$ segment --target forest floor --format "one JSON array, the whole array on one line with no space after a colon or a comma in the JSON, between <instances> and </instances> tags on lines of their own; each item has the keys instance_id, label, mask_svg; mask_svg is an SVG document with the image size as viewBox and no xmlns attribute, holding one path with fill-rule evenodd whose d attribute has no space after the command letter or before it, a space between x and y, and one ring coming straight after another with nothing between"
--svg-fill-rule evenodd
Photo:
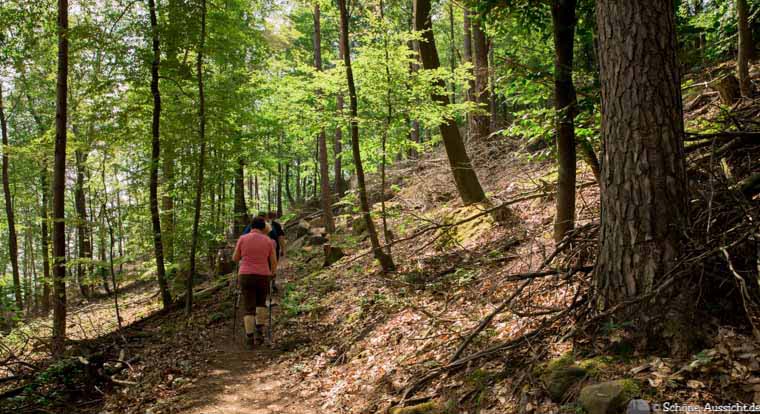
<instances>
[{"instance_id":1,"label":"forest floor","mask_svg":"<svg viewBox=\"0 0 760 414\"><path fill-rule=\"evenodd\" d=\"M436 413L580 413L579 393L585 385L621 379L635 383L636 396L654 402L760 402L760 345L752 339L745 320L730 324L716 318L703 320L701 330L711 337L698 352L683 358L633 352L626 341L625 326L607 326L588 332L572 318L558 317L590 288L586 271L552 273L552 269L585 269L594 263L599 191L588 168L579 163L576 242L571 249L556 255L552 232L556 169L548 158L550 149L527 153L517 139L501 137L468 146L491 204L465 207L458 201L444 150L438 146L416 160L399 162L389 170L387 190L381 192L377 175L370 175L370 187L377 211L385 198L390 232L384 242L391 241L397 272L384 276L369 254L367 236L360 228L355 194L344 199L330 243L348 254L330 267L323 267L322 246L309 246L308 237L292 237L287 260L279 276L273 347L247 351L232 333L234 295L227 275L203 280L197 289L194 312L188 318L181 309L163 311L153 282L128 283L121 292L124 328L116 329L111 297L80 305L68 320L72 339L69 352L73 357L101 354L113 380L87 388L81 385L68 401L53 400L43 386L26 391L35 401L22 400L12 408L17 412L82 412L104 414L149 414L388 413L393 406L432 403ZM714 93L690 88L688 123L693 129L709 117L716 118L725 114ZM746 141L740 160L730 165L740 178L759 169L760 144ZM554 397L549 367L583 367L583 374ZM733 108L757 120L760 101ZM705 147L689 153L690 159L705 160ZM319 219L311 219L306 227L320 227ZM470 335L473 340L460 352L456 352ZM497 216L484 211L502 205ZM483 321L488 321L478 335L472 335ZM150 260L144 266L150 279Z\"/></svg>"}]
</instances>

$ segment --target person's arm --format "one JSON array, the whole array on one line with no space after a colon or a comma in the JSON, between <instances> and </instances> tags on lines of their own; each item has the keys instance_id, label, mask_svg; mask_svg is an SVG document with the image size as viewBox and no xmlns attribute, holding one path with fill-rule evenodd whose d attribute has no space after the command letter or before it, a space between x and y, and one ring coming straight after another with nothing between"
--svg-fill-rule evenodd
<instances>
[{"instance_id":1,"label":"person's arm","mask_svg":"<svg viewBox=\"0 0 760 414\"><path fill-rule=\"evenodd\" d=\"M269 255L270 269L273 276L276 274L277 266L278 264L276 252L274 245L273 245Z\"/></svg>"},{"instance_id":2,"label":"person's arm","mask_svg":"<svg viewBox=\"0 0 760 414\"><path fill-rule=\"evenodd\" d=\"M236 247L233 256L233 260L234 262L238 262L241 260L241 256L240 245L241 238L239 238L236 244Z\"/></svg>"}]
</instances>

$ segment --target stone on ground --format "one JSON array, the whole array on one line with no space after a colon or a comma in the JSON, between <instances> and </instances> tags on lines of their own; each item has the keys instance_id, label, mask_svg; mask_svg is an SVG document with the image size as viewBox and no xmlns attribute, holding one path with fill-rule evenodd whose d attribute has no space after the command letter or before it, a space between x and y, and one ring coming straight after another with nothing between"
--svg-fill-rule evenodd
<instances>
[{"instance_id":1,"label":"stone on ground","mask_svg":"<svg viewBox=\"0 0 760 414\"><path fill-rule=\"evenodd\" d=\"M625 412L625 408L627 404L632 398L637 397L640 392L638 385L632 380L626 379L623 379L586 386L580 391L579 402L588 414L616 414Z\"/></svg>"}]
</instances>

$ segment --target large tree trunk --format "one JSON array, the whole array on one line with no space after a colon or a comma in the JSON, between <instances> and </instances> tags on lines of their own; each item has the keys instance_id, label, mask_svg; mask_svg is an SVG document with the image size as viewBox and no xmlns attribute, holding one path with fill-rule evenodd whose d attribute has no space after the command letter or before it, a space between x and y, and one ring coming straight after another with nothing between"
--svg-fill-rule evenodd
<instances>
[{"instance_id":1,"label":"large tree trunk","mask_svg":"<svg viewBox=\"0 0 760 414\"><path fill-rule=\"evenodd\" d=\"M335 225L332 212L332 195L330 186L328 156L325 130L322 128L318 136L318 153L320 175L322 215L325 228L328 234L335 232ZM321 42L320 11L319 4L315 2L313 15L314 21L314 63L316 71L322 71ZM321 107L317 109L323 111ZM318 95L321 94L318 90Z\"/></svg>"},{"instance_id":2,"label":"large tree trunk","mask_svg":"<svg viewBox=\"0 0 760 414\"><path fill-rule=\"evenodd\" d=\"M604 156L602 165L600 249L595 274L595 283L607 306L613 306L652 291L678 262L682 249L682 234L687 221L686 180L683 146L683 118L680 76L676 55L677 48L674 3L670 0L622 1L614 0L598 0L596 9L599 34L600 75L602 98L602 133ZM690 293L689 286L679 286L658 294L657 302L670 304L668 312L650 305L625 317L637 326L640 333L649 333L650 339L686 335L693 328L683 323L689 311L689 301L682 299ZM667 318L668 333L660 329L653 333L658 318ZM677 352L684 341L671 338L667 343Z\"/></svg>"},{"instance_id":3,"label":"large tree trunk","mask_svg":"<svg viewBox=\"0 0 760 414\"><path fill-rule=\"evenodd\" d=\"M552 17L554 29L555 62L554 75L554 91L556 115L556 136L558 171L558 176L554 233L555 242L559 243L568 231L574 228L575 210L576 159L574 121L577 111L576 93L573 82L573 57L574 35L576 20L575 9L577 0L554 0L552 7Z\"/></svg>"},{"instance_id":4,"label":"large tree trunk","mask_svg":"<svg viewBox=\"0 0 760 414\"><path fill-rule=\"evenodd\" d=\"M202 203L202 198L206 150L206 142L205 131L206 125L205 100L203 70L203 64L206 35L206 0L201 0L201 32L196 65L199 100L199 129L200 151L198 163L198 171L195 200L190 255L190 267L186 282L186 289L185 310L188 317L192 311L193 301L193 284L196 273L196 257L199 235L199 227Z\"/></svg>"},{"instance_id":5,"label":"large tree trunk","mask_svg":"<svg viewBox=\"0 0 760 414\"><path fill-rule=\"evenodd\" d=\"M351 63L349 36L349 18L345 0L338 0L340 15L340 40L344 54L344 61L348 86L351 118L350 123L352 149L358 185L360 202L364 219L366 224L374 255L380 264L384 272L391 272L395 270L395 265L391 257L382 250L371 215L367 193L364 172L361 157L359 141L358 117L358 103Z\"/></svg>"},{"instance_id":6,"label":"large tree trunk","mask_svg":"<svg viewBox=\"0 0 760 414\"><path fill-rule=\"evenodd\" d=\"M164 259L164 252L159 209L158 204L158 172L160 160L160 130L161 98L159 86L160 52L160 41L155 0L148 0L150 12L150 23L151 27L153 59L151 67L151 91L153 98L152 131L152 151L150 169L150 207L157 274L157 279L162 298L162 304L165 309L169 307L172 301L167 282ZM116 285L113 292L116 293ZM117 201L119 196L117 192Z\"/></svg>"},{"instance_id":7,"label":"large tree trunk","mask_svg":"<svg viewBox=\"0 0 760 414\"><path fill-rule=\"evenodd\" d=\"M440 126L442 136L457 189L462 200L466 205L485 201L486 197L468 155L458 128L454 119L447 119ZM423 40L419 44L420 55L424 69L433 70L440 68L440 63L434 40L430 12L431 5L430 0L414 0L414 29L421 32ZM433 94L433 99L444 106L449 104L448 97L444 94ZM443 90L443 86L439 80L439 85Z\"/></svg>"},{"instance_id":8,"label":"large tree trunk","mask_svg":"<svg viewBox=\"0 0 760 414\"><path fill-rule=\"evenodd\" d=\"M745 97L751 97L751 82L749 74L749 59L752 58L754 45L748 19L749 11L747 0L736 0L737 19L738 27L738 46L737 67L738 77L740 85L741 95Z\"/></svg>"},{"instance_id":9,"label":"large tree trunk","mask_svg":"<svg viewBox=\"0 0 760 414\"><path fill-rule=\"evenodd\" d=\"M68 0L58 0L58 58L57 81L55 157L53 190L53 249L54 265L53 270L54 286L54 307L53 334L51 347L53 355L58 357L62 355L65 350L66 326L66 292L65 288L66 264L65 205L65 188L67 129L68 55Z\"/></svg>"},{"instance_id":10,"label":"large tree trunk","mask_svg":"<svg viewBox=\"0 0 760 414\"><path fill-rule=\"evenodd\" d=\"M474 65L475 84L474 97L473 99L481 112L471 115L473 132L471 137L476 140L482 140L488 137L490 124L489 117L487 111L490 99L488 82L489 78L488 61L488 43L483 28L483 24L481 16L477 16L475 20L471 20L472 36L472 49Z\"/></svg>"},{"instance_id":11,"label":"large tree trunk","mask_svg":"<svg viewBox=\"0 0 760 414\"><path fill-rule=\"evenodd\" d=\"M18 247L17 234L15 226L15 219L9 180L9 163L8 150L9 146L8 141L7 121L4 109L2 84L0 84L0 126L2 130L2 142L3 146L2 165L2 173L3 189L8 230L8 251L11 264L14 287L14 293L17 311L22 312L24 311L18 262Z\"/></svg>"},{"instance_id":12,"label":"large tree trunk","mask_svg":"<svg viewBox=\"0 0 760 414\"><path fill-rule=\"evenodd\" d=\"M235 179L234 204L234 211L235 219L234 232L236 236L241 234L250 221L248 214L245 197L245 185L244 181L245 163L241 156L238 160L238 165L236 169Z\"/></svg>"}]
</instances>

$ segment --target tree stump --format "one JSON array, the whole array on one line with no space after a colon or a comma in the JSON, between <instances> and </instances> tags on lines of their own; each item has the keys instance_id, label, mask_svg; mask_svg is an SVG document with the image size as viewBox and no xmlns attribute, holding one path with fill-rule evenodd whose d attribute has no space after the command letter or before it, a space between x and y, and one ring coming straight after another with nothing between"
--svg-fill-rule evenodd
<instances>
[{"instance_id":1,"label":"tree stump","mask_svg":"<svg viewBox=\"0 0 760 414\"><path fill-rule=\"evenodd\" d=\"M729 74L712 82L711 85L719 94L721 102L726 105L733 105L741 96L739 80L733 75Z\"/></svg>"}]
</instances>

